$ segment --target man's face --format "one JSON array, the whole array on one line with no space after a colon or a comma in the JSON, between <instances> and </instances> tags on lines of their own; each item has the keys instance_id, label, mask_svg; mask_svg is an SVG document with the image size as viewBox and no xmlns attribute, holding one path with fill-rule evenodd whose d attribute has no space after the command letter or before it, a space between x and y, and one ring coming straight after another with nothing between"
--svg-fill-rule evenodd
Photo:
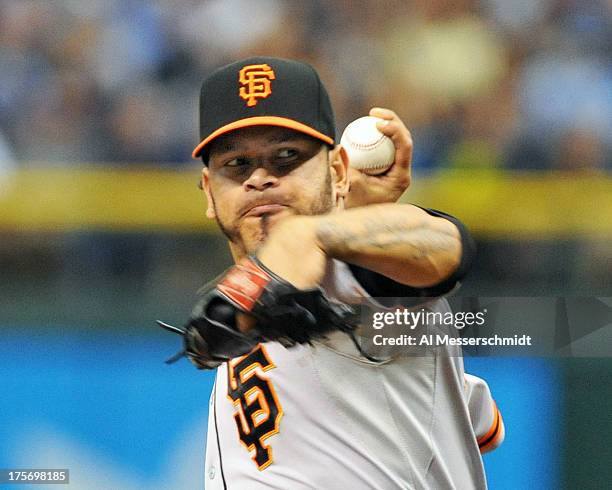
<instances>
[{"instance_id":1,"label":"man's face","mask_svg":"<svg viewBox=\"0 0 612 490\"><path fill-rule=\"evenodd\" d=\"M254 252L265 239L271 227L284 218L291 215L311 215L328 213L333 208L335 199L332 184L332 174L337 175L335 170L330 172L329 151L320 141L291 129L269 126L255 126L234 131L213 140L209 152L209 166L203 170L203 182L208 201L207 216L215 218L221 229L230 241L233 251L241 255Z\"/></svg>"}]
</instances>

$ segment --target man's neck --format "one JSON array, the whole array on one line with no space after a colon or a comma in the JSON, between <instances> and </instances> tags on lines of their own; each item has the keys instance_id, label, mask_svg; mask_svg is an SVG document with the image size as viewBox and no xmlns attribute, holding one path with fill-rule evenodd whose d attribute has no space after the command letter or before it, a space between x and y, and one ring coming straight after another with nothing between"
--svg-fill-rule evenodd
<instances>
[{"instance_id":1,"label":"man's neck","mask_svg":"<svg viewBox=\"0 0 612 490\"><path fill-rule=\"evenodd\" d=\"M234 261L234 263L238 263L241 260L248 255L242 246L236 244L230 241L228 241L229 249L230 247L230 252Z\"/></svg>"}]
</instances>

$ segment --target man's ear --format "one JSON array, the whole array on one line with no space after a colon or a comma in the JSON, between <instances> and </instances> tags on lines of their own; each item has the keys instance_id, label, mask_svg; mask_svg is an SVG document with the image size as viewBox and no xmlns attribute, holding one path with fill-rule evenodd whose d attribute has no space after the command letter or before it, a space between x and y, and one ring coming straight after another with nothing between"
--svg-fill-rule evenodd
<instances>
[{"instance_id":1,"label":"man's ear","mask_svg":"<svg viewBox=\"0 0 612 490\"><path fill-rule=\"evenodd\" d=\"M329 158L330 162L330 169L332 176L332 184L334 188L336 196L345 198L348 194L350 185L348 169L348 156L345 150L341 145L336 145L330 152Z\"/></svg>"},{"instance_id":2,"label":"man's ear","mask_svg":"<svg viewBox=\"0 0 612 490\"><path fill-rule=\"evenodd\" d=\"M211 195L209 178L210 179L208 167L204 166L202 169L201 178L201 187L206 197L207 202L206 217L213 219L216 217L214 206L214 202Z\"/></svg>"}]
</instances>

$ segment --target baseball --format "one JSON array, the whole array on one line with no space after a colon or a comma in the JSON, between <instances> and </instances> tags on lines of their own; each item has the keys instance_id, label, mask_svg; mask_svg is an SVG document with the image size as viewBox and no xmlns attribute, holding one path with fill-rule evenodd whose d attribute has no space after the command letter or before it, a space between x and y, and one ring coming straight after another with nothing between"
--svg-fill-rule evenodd
<instances>
[{"instance_id":1,"label":"baseball","mask_svg":"<svg viewBox=\"0 0 612 490\"><path fill-rule=\"evenodd\" d=\"M366 116L357 119L348 125L342 135L340 143L345 149L348 155L350 166L370 175L376 175L384 172L393 164L395 157L395 148L392 140L377 129L376 123L382 119L370 116Z\"/></svg>"}]
</instances>

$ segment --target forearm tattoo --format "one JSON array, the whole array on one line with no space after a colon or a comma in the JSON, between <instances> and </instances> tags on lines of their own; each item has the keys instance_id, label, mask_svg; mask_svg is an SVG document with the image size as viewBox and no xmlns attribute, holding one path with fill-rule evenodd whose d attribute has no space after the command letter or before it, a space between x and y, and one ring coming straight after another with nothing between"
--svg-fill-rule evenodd
<instances>
[{"instance_id":1,"label":"forearm tattoo","mask_svg":"<svg viewBox=\"0 0 612 490\"><path fill-rule=\"evenodd\" d=\"M426 220L412 222L405 218L395 217L381 217L379 218L369 218L363 221L345 225L336 223L333 219L327 220L322 220L317 229L317 238L329 255L338 258L348 257L373 251L377 249L381 251L401 247L403 253L415 261L425 259L437 253L453 250L456 246L458 238L449 231L432 228Z\"/></svg>"}]
</instances>

